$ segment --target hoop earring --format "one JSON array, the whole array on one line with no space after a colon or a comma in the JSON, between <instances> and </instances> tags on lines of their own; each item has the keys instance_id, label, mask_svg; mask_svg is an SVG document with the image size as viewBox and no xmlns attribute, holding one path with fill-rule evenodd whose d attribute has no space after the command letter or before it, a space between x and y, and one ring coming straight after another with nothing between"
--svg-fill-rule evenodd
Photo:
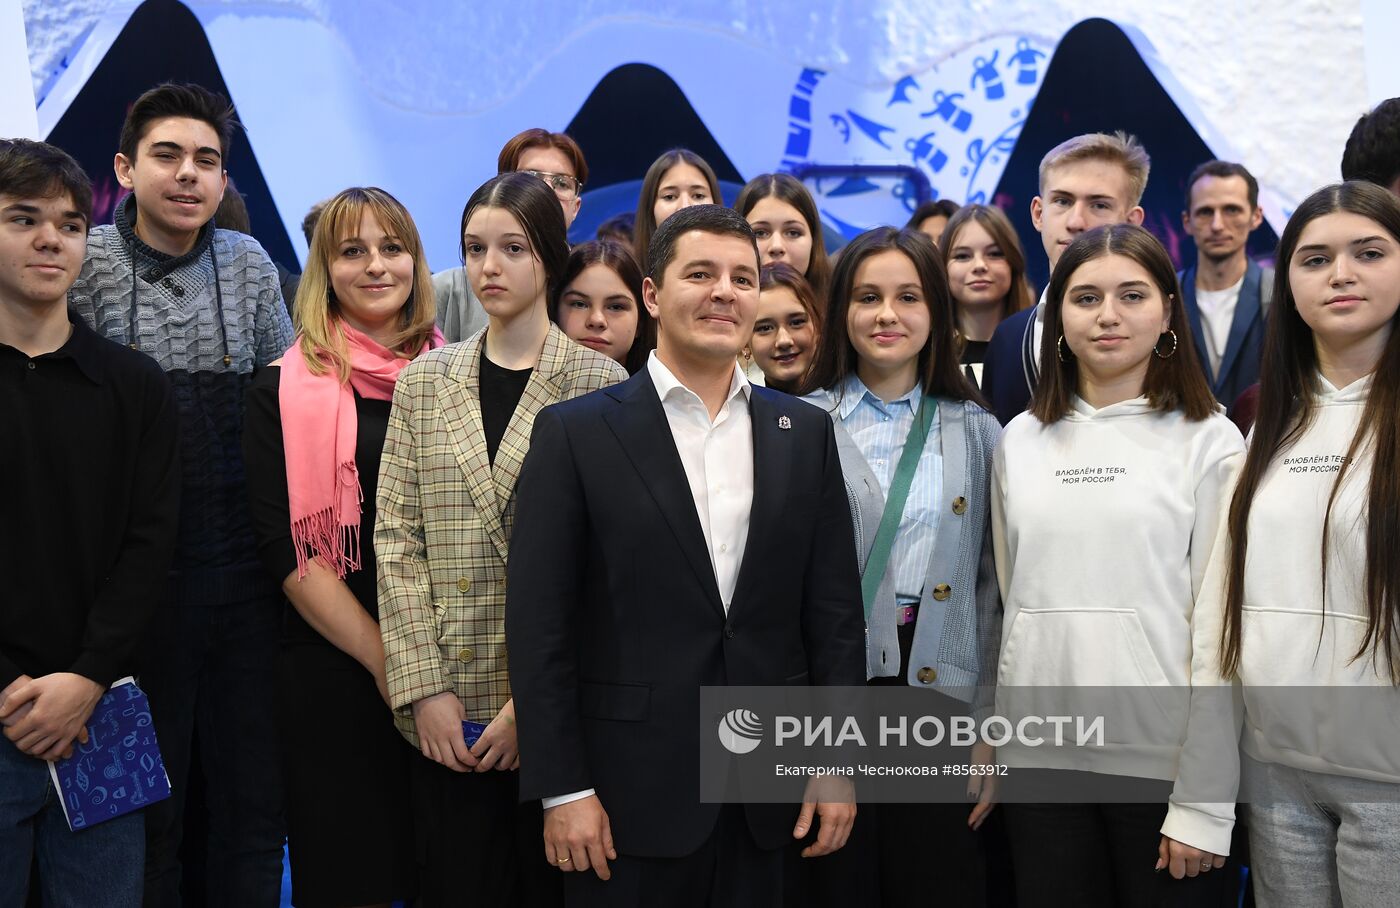
<instances>
[{"instance_id":1,"label":"hoop earring","mask_svg":"<svg viewBox=\"0 0 1400 908\"><path fill-rule=\"evenodd\" d=\"M1065 338L1063 334L1057 339L1057 356L1060 362L1068 364L1074 361L1074 357L1072 351L1067 357L1064 345Z\"/></svg>"},{"instance_id":2,"label":"hoop earring","mask_svg":"<svg viewBox=\"0 0 1400 908\"><path fill-rule=\"evenodd\" d=\"M1169 358L1174 355L1177 350L1178 344L1178 338L1174 331L1169 329L1165 334L1170 335L1172 342L1172 346L1170 351L1164 354L1159 349L1161 337L1154 346L1153 351L1157 357L1164 360Z\"/></svg>"}]
</instances>

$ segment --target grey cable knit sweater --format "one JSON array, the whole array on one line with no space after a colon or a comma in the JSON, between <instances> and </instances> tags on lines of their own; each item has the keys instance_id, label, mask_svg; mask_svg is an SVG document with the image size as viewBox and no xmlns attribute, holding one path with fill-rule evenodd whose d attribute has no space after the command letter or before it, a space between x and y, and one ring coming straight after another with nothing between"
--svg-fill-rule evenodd
<instances>
[{"instance_id":1,"label":"grey cable knit sweater","mask_svg":"<svg viewBox=\"0 0 1400 908\"><path fill-rule=\"evenodd\" d=\"M116 212L116 223L91 230L82 273L70 291L70 305L102 336L122 344L133 343L162 367L174 386L180 410L183 484L179 546L176 557L177 595L215 605L263 594L266 583L256 557L248 512L241 448L243 397L254 370L280 357L293 341L293 331L281 297L277 270L257 241L243 234L206 226L191 252L175 258L147 246L134 233L135 199L129 196ZM133 326L132 288L137 294Z\"/></svg>"}]
</instances>

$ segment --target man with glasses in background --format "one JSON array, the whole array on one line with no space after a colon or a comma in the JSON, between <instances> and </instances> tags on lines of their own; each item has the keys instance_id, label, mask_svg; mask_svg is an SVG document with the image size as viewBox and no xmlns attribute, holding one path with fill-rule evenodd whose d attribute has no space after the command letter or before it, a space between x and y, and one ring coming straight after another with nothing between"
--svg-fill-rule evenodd
<instances>
[{"instance_id":1,"label":"man with glasses in background","mask_svg":"<svg viewBox=\"0 0 1400 908\"><path fill-rule=\"evenodd\" d=\"M498 159L498 173L525 172L541 178L554 192L560 203L567 228L571 226L581 207L581 188L587 178L587 165L580 147L569 135L532 127L516 135L503 146ZM486 313L472 292L464 267L458 266L433 275L439 326L449 343L464 340L487 325Z\"/></svg>"},{"instance_id":2,"label":"man with glasses in background","mask_svg":"<svg viewBox=\"0 0 1400 908\"><path fill-rule=\"evenodd\" d=\"M1249 236L1262 222L1257 180L1239 163L1212 160L1198 166L1187 180L1186 209L1182 214L1183 230L1196 241L1197 263L1179 274L1185 310L1202 369L1218 401L1231 409L1241 394L1258 380L1266 316L1273 289L1274 272L1247 259L1246 249Z\"/></svg>"}]
</instances>

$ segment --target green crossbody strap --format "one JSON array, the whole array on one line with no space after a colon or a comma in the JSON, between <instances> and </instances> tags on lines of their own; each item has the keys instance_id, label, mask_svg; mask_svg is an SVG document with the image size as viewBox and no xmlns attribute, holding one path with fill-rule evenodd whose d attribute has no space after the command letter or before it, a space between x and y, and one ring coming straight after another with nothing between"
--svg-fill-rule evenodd
<instances>
[{"instance_id":1,"label":"green crossbody strap","mask_svg":"<svg viewBox=\"0 0 1400 908\"><path fill-rule=\"evenodd\" d=\"M865 569L861 584L865 618L868 626L875 598L888 564L899 525L937 406L936 401L926 394L921 399L920 406L904 444Z\"/></svg>"}]
</instances>

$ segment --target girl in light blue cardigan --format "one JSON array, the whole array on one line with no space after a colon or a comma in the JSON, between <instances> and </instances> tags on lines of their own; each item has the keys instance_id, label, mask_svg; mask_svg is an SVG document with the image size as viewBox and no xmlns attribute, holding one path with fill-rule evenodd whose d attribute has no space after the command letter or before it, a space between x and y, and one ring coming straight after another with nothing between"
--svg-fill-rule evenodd
<instances>
[{"instance_id":1,"label":"girl in light blue cardigan","mask_svg":"<svg viewBox=\"0 0 1400 908\"><path fill-rule=\"evenodd\" d=\"M832 415L854 526L858 557L866 587L867 673L871 685L904 685L930 691L928 714L977 715L990 710L1002 618L988 526L990 465L1000 430L997 420L983 408L961 368L956 347L954 305L937 252L922 234L880 227L856 238L844 249L832 281L826 324L803 391ZM968 797L976 804L881 804L864 806L841 860L848 883L824 872L817 888L844 904L925 905L932 897L951 905L984 904L985 867L978 830L992 806L992 786L975 777L968 780ZM917 442L924 435L883 572L876 537L907 441ZM992 762L979 748L958 762Z\"/></svg>"}]
</instances>

